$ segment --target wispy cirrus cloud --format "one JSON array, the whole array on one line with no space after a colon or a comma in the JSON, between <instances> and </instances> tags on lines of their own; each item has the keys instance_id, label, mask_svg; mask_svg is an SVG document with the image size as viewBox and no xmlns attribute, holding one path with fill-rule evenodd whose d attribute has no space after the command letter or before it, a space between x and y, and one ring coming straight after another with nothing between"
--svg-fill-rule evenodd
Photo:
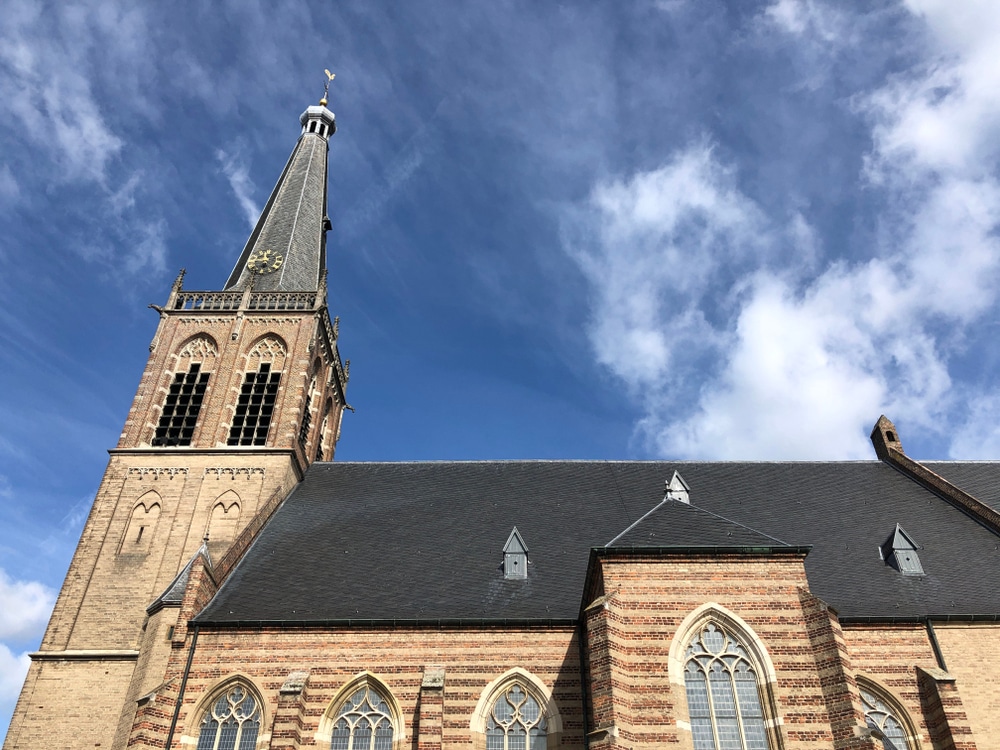
<instances>
[{"instance_id":1,"label":"wispy cirrus cloud","mask_svg":"<svg viewBox=\"0 0 1000 750\"><path fill-rule=\"evenodd\" d=\"M252 228L260 215L261 210L253 197L256 192L256 188L249 175L249 168L240 149L229 152L219 148L216 152L216 158L240 206L248 225Z\"/></svg>"}]
</instances>

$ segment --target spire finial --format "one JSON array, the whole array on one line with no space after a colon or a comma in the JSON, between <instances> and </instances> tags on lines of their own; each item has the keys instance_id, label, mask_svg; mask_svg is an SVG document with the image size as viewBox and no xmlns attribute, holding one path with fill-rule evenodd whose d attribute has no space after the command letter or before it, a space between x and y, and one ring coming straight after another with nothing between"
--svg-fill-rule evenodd
<instances>
[{"instance_id":1,"label":"spire finial","mask_svg":"<svg viewBox=\"0 0 1000 750\"><path fill-rule=\"evenodd\" d=\"M325 73L327 77L324 87L324 95L319 104L325 107L328 103L328 95L330 83L334 80L335 74L330 72L328 69L325 69Z\"/></svg>"}]
</instances>

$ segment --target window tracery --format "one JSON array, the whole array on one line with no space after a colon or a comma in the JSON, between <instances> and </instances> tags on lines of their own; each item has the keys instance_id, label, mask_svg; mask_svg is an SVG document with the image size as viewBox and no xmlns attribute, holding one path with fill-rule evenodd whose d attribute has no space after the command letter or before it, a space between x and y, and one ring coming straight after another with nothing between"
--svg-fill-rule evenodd
<instances>
[{"instance_id":1,"label":"window tracery","mask_svg":"<svg viewBox=\"0 0 1000 750\"><path fill-rule=\"evenodd\" d=\"M255 749L261 723L261 712L258 700L242 685L238 683L229 687L211 704L201 723L198 742L196 750L251 750Z\"/></svg>"},{"instance_id":2,"label":"window tracery","mask_svg":"<svg viewBox=\"0 0 1000 750\"><path fill-rule=\"evenodd\" d=\"M902 718L894 708L885 700L878 696L874 690L865 686L859 686L864 710L866 723L870 729L877 730L876 736L881 740L886 750L908 750L911 746L907 739L907 733Z\"/></svg>"},{"instance_id":3,"label":"window tracery","mask_svg":"<svg viewBox=\"0 0 1000 750\"><path fill-rule=\"evenodd\" d=\"M685 652L684 678L692 733L695 750L769 750L769 744L756 668L744 645L730 632L717 622L711 621L702 626L690 642Z\"/></svg>"},{"instance_id":4,"label":"window tracery","mask_svg":"<svg viewBox=\"0 0 1000 750\"><path fill-rule=\"evenodd\" d=\"M490 708L486 723L486 750L545 750L547 741L547 720L543 713L540 701L524 686L517 681L508 685L493 702Z\"/></svg>"},{"instance_id":5,"label":"window tracery","mask_svg":"<svg viewBox=\"0 0 1000 750\"><path fill-rule=\"evenodd\" d=\"M386 699L370 686L366 684L354 691L337 712L331 738L331 750L391 750L394 738L394 729L391 709Z\"/></svg>"}]
</instances>

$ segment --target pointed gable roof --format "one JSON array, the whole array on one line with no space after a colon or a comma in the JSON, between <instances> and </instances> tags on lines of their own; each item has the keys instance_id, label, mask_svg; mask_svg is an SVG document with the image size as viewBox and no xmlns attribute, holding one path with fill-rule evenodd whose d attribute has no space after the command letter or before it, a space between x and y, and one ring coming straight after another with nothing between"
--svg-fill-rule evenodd
<instances>
[{"instance_id":1,"label":"pointed gable roof","mask_svg":"<svg viewBox=\"0 0 1000 750\"><path fill-rule=\"evenodd\" d=\"M527 553L528 549L516 526L514 526L503 548L504 554L512 554Z\"/></svg>"},{"instance_id":2,"label":"pointed gable roof","mask_svg":"<svg viewBox=\"0 0 1000 750\"><path fill-rule=\"evenodd\" d=\"M638 549L642 548L659 549L673 547L689 549L694 547L748 549L770 549L790 546L781 540L678 499L667 497L639 520L605 545L606 549Z\"/></svg>"}]
</instances>

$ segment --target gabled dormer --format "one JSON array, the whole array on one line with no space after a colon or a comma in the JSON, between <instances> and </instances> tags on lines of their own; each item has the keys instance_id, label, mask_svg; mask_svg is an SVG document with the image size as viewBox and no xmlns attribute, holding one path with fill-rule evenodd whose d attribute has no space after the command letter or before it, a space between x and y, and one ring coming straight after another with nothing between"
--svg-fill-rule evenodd
<instances>
[{"instance_id":1,"label":"gabled dormer","mask_svg":"<svg viewBox=\"0 0 1000 750\"><path fill-rule=\"evenodd\" d=\"M504 579L527 579L527 555L528 549L523 539L515 526L512 530L503 548L504 556Z\"/></svg>"},{"instance_id":2,"label":"gabled dormer","mask_svg":"<svg viewBox=\"0 0 1000 750\"><path fill-rule=\"evenodd\" d=\"M903 529L897 522L893 531L880 548L882 559L889 565L904 575L913 576L921 576L925 575L917 553L918 545Z\"/></svg>"},{"instance_id":3,"label":"gabled dormer","mask_svg":"<svg viewBox=\"0 0 1000 750\"><path fill-rule=\"evenodd\" d=\"M665 494L665 499L672 499L686 504L690 504L690 488L679 472L675 470L670 480L666 483Z\"/></svg>"}]
</instances>

